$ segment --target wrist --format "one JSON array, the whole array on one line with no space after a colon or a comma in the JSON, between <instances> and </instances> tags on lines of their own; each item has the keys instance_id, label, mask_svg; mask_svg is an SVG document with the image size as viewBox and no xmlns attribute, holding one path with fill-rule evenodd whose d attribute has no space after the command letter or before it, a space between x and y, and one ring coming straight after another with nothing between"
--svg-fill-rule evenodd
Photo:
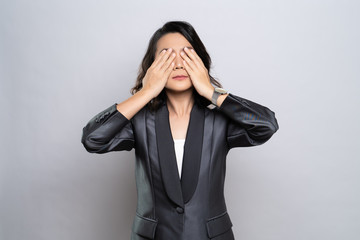
<instances>
[{"instance_id":1,"label":"wrist","mask_svg":"<svg viewBox=\"0 0 360 240\"><path fill-rule=\"evenodd\" d=\"M217 92L216 103L213 103L213 98L212 100L214 93L215 95L215 87L212 87L212 88L208 90L206 94L206 98L218 107L220 107L222 103L229 94L227 90L220 88ZM219 92L219 91L220 91L220 95Z\"/></svg>"},{"instance_id":2,"label":"wrist","mask_svg":"<svg viewBox=\"0 0 360 240\"><path fill-rule=\"evenodd\" d=\"M212 100L212 96L214 92L215 88L216 87L211 86L204 92L203 97L204 97L210 101Z\"/></svg>"},{"instance_id":3,"label":"wrist","mask_svg":"<svg viewBox=\"0 0 360 240\"><path fill-rule=\"evenodd\" d=\"M138 91L141 92L141 94L147 96L150 100L156 97L155 95L154 97L153 91L151 89L143 88Z\"/></svg>"},{"instance_id":4,"label":"wrist","mask_svg":"<svg viewBox=\"0 0 360 240\"><path fill-rule=\"evenodd\" d=\"M217 100L217 104L216 105L220 108L222 104L226 98L229 94L230 93L225 93L227 94L223 94L219 96Z\"/></svg>"}]
</instances>

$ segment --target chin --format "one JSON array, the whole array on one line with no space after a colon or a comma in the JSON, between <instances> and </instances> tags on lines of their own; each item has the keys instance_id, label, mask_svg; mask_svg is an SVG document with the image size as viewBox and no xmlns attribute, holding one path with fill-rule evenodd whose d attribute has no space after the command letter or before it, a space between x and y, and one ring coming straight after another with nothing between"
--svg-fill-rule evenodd
<instances>
[{"instance_id":1,"label":"chin","mask_svg":"<svg viewBox=\"0 0 360 240\"><path fill-rule=\"evenodd\" d=\"M178 84L167 84L165 87L166 89L171 91L178 92L186 91L194 87L193 86L192 84L182 84L181 86Z\"/></svg>"}]
</instances>

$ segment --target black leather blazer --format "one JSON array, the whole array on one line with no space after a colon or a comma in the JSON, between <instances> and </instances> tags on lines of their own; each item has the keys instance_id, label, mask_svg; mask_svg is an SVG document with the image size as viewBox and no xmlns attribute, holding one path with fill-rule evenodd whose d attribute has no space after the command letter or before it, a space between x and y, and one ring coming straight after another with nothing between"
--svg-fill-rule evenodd
<instances>
[{"instance_id":1,"label":"black leather blazer","mask_svg":"<svg viewBox=\"0 0 360 240\"><path fill-rule=\"evenodd\" d=\"M265 143L279 128L274 112L268 108L230 93L219 108L210 109L195 102L191 111L189 124L185 141L181 179L179 179L174 144L170 128L168 107L165 101L156 112L150 112L146 106L139 111L129 120L116 109L116 103L94 116L83 129L83 133L81 141L88 152L101 154L112 151L118 151L135 149L135 172L137 191L137 208L133 220L131 240L147 239L168 240L230 240L234 239L231 220L227 210L224 195L224 185L226 165L226 155L231 148L255 146Z\"/></svg>"}]
</instances>

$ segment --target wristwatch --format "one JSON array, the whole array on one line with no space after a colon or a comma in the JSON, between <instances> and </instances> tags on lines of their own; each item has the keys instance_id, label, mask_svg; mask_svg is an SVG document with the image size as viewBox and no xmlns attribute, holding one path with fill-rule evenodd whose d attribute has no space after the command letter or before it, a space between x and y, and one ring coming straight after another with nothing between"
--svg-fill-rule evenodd
<instances>
[{"instance_id":1,"label":"wristwatch","mask_svg":"<svg viewBox=\"0 0 360 240\"><path fill-rule=\"evenodd\" d=\"M208 108L212 109L216 107L217 107L217 100L219 96L224 94L228 93L228 91L222 88L216 87L215 87L212 97L212 101L211 99L212 104L208 105Z\"/></svg>"}]
</instances>

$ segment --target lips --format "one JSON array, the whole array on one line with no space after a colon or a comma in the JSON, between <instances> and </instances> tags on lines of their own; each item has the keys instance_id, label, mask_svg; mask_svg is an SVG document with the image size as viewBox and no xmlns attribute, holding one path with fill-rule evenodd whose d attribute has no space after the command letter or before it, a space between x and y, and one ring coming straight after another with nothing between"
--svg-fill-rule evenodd
<instances>
[{"instance_id":1,"label":"lips","mask_svg":"<svg viewBox=\"0 0 360 240\"><path fill-rule=\"evenodd\" d=\"M185 75L176 75L178 76L174 76L173 79L183 79L188 77Z\"/></svg>"}]
</instances>

